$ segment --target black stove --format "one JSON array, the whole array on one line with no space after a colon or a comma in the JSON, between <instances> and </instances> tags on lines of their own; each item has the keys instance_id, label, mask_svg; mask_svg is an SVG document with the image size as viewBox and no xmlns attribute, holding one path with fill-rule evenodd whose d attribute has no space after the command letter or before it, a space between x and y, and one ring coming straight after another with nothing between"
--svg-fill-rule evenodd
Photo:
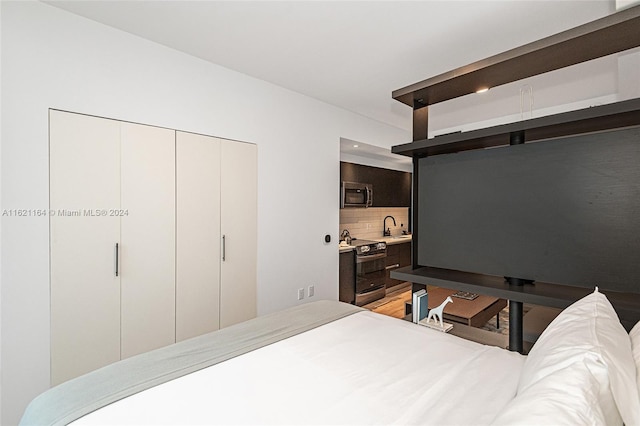
<instances>
[{"instance_id":1,"label":"black stove","mask_svg":"<svg viewBox=\"0 0 640 426\"><path fill-rule=\"evenodd\" d=\"M377 254L386 253L386 243L378 241L366 240L356 239L351 241L351 245L355 246L356 256L364 256Z\"/></svg>"},{"instance_id":2,"label":"black stove","mask_svg":"<svg viewBox=\"0 0 640 426\"><path fill-rule=\"evenodd\" d=\"M386 243L377 241L354 239L351 243L355 248L356 279L355 298L355 304L361 306L384 297L385 293L386 271L385 267L386 255Z\"/></svg>"}]
</instances>

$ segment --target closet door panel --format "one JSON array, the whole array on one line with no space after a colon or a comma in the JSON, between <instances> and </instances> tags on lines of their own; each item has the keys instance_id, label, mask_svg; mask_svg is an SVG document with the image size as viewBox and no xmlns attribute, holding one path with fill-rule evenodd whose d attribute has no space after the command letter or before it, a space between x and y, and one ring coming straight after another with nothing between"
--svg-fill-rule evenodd
<instances>
[{"instance_id":1,"label":"closet door panel","mask_svg":"<svg viewBox=\"0 0 640 426\"><path fill-rule=\"evenodd\" d=\"M221 231L224 238L224 259L221 264L221 291L220 326L225 327L255 317L256 311L257 215L257 146L252 144L222 140L221 147Z\"/></svg>"},{"instance_id":2,"label":"closet door panel","mask_svg":"<svg viewBox=\"0 0 640 426\"><path fill-rule=\"evenodd\" d=\"M115 245L119 240L119 218L101 214L102 212L120 208L119 123L111 120L57 111L50 111L50 247L51 307L51 384L54 385L119 360L120 356L120 290L119 279L115 274Z\"/></svg>"},{"instance_id":3,"label":"closet door panel","mask_svg":"<svg viewBox=\"0 0 640 426\"><path fill-rule=\"evenodd\" d=\"M176 288L176 340L179 341L209 332L217 330L219 326L220 282L220 142L216 138L188 133L176 132L176 179L177 219Z\"/></svg>"},{"instance_id":4,"label":"closet door panel","mask_svg":"<svg viewBox=\"0 0 640 426\"><path fill-rule=\"evenodd\" d=\"M121 357L124 358L170 344L175 342L175 131L156 127L127 123L122 123L121 132L122 201L121 222L121 311L122 329L121 334L122 346Z\"/></svg>"}]
</instances>

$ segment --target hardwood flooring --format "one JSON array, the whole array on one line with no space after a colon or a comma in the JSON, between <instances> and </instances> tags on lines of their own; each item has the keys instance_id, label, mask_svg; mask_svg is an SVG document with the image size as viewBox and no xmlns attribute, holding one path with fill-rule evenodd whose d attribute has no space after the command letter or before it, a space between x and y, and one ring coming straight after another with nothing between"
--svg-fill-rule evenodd
<instances>
[{"instance_id":1,"label":"hardwood flooring","mask_svg":"<svg viewBox=\"0 0 640 426\"><path fill-rule=\"evenodd\" d=\"M377 313L397 318L403 318L405 315L405 302L411 300L411 283L406 282L388 290L385 297L363 306L365 308Z\"/></svg>"}]
</instances>

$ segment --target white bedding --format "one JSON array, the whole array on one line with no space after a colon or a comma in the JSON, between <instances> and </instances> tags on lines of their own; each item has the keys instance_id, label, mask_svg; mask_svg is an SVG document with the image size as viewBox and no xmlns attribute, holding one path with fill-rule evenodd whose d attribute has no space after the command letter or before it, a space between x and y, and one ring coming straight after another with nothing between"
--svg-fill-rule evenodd
<instances>
[{"instance_id":1,"label":"white bedding","mask_svg":"<svg viewBox=\"0 0 640 426\"><path fill-rule=\"evenodd\" d=\"M406 424L488 424L515 395L521 370L525 357L502 349L481 345L404 321L365 311L352 315L147 390L112 404L75 421L74 425L97 424Z\"/></svg>"}]
</instances>

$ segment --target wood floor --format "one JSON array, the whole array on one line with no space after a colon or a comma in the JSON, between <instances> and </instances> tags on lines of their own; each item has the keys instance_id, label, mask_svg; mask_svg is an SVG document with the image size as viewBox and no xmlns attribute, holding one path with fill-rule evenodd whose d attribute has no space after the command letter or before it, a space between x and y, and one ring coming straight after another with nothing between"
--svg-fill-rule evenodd
<instances>
[{"instance_id":1,"label":"wood floor","mask_svg":"<svg viewBox=\"0 0 640 426\"><path fill-rule=\"evenodd\" d=\"M411 283L407 282L389 289L385 297L363 306L365 308L375 312L397 318L403 318L405 315L405 302L411 300Z\"/></svg>"}]
</instances>

